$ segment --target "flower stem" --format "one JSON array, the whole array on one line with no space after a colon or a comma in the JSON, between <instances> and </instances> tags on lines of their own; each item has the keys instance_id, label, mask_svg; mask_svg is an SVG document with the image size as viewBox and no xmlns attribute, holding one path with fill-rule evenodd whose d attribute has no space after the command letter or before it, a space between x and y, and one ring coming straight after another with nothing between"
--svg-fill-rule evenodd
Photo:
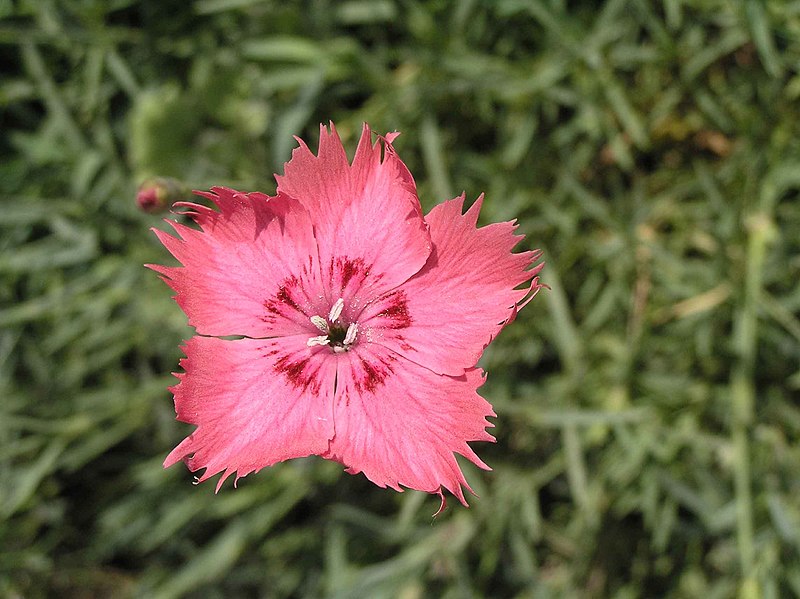
<instances>
[{"instance_id":1,"label":"flower stem","mask_svg":"<svg viewBox=\"0 0 800 599\"><path fill-rule=\"evenodd\" d=\"M748 237L744 297L735 325L734 341L737 357L736 365L731 377L731 397L733 414L732 439L735 453L734 474L734 484L736 500L736 518L737 540L742 578L743 595L757 598L758 592L755 577L755 560L749 438L753 421L753 409L755 397L754 375L757 337L757 310L762 284L762 274L771 224L768 215L757 214L747 220Z\"/></svg>"}]
</instances>

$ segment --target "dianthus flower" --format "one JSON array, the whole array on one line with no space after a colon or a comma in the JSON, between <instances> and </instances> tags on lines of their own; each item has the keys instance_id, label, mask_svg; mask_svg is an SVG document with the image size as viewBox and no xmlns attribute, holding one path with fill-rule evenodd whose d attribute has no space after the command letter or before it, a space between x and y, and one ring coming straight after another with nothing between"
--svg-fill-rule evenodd
<instances>
[{"instance_id":1,"label":"dianthus flower","mask_svg":"<svg viewBox=\"0 0 800 599\"><path fill-rule=\"evenodd\" d=\"M178 385L172 387L178 419L198 427L165 458L165 468L183 459L191 471L204 470L199 483L222 471L217 490L232 473L238 478L286 459L315 455L342 463L350 474L362 472L376 485L401 490L406 487L440 495L445 488L466 505L462 486L471 491L453 453L459 453L481 468L488 469L467 442L495 440L486 430L493 407L476 392L486 377L476 365L485 347L538 291L539 251L511 252L520 239L513 221L476 228L482 196L462 215L464 196L440 204L423 217L413 178L392 147L396 132L374 142L366 124L351 165L332 123L329 130L322 126L317 156L301 140L278 180L276 196L217 187L201 195L217 207L179 202L200 229L169 221L179 238L156 230L157 236L183 267L152 266L176 292L176 299L198 334L185 344Z\"/></svg>"}]
</instances>

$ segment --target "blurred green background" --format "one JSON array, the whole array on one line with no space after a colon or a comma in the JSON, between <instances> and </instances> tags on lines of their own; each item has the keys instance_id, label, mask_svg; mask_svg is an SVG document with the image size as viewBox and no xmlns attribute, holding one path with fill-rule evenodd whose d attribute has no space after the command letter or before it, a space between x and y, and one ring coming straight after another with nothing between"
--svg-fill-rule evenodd
<instances>
[{"instance_id":1,"label":"blurred green background","mask_svg":"<svg viewBox=\"0 0 800 599\"><path fill-rule=\"evenodd\" d=\"M640 597L800 597L800 1L761 0L307 0L0 0L0 597L400 597ZM475 444L492 473L464 468L478 495L467 510L456 503L432 523L439 499L418 492L394 493L316 457L284 463L214 493L214 482L195 487L186 468L161 469L162 459L192 428L175 421L170 392L182 341L193 334L167 288L143 263L172 261L148 229L165 226L158 217L137 210L136 185L148 176L171 175L198 189L220 184L269 193L299 134L316 147L319 123L334 120L350 153L364 120L377 131L403 131L395 146L414 174L426 209L465 190L470 199L487 192L482 222L519 218L525 248L542 247L547 255L543 281L550 285L499 338L481 362L490 374L482 393L495 404L497 444Z\"/></svg>"}]
</instances>

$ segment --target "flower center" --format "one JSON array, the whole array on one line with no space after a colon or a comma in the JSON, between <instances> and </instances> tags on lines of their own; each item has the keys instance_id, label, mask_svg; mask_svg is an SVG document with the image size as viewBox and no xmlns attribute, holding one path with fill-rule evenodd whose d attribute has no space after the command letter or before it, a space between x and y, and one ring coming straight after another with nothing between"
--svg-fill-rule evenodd
<instances>
[{"instance_id":1,"label":"flower center","mask_svg":"<svg viewBox=\"0 0 800 599\"><path fill-rule=\"evenodd\" d=\"M340 321L344 305L344 298L339 298L331 308L327 318L318 315L310 316L311 323L324 334L309 338L307 342L308 347L328 345L334 353L340 353L348 351L355 342L358 334L358 323L346 324Z\"/></svg>"}]
</instances>

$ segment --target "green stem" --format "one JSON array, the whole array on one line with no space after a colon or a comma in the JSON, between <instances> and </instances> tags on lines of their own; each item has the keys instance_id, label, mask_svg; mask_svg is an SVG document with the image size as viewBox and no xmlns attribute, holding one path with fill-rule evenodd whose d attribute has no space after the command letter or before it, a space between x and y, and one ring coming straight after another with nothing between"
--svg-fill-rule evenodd
<instances>
[{"instance_id":1,"label":"green stem","mask_svg":"<svg viewBox=\"0 0 800 599\"><path fill-rule=\"evenodd\" d=\"M566 459L566 471L571 492L576 503L586 518L591 527L595 527L598 522L598 517L594 510L588 488L586 466L576 423L567 423L562 428L562 436Z\"/></svg>"},{"instance_id":2,"label":"green stem","mask_svg":"<svg viewBox=\"0 0 800 599\"><path fill-rule=\"evenodd\" d=\"M735 452L734 483L736 498L737 541L744 586L753 590L755 557L749 438L753 419L753 408L755 397L754 370L757 344L757 307L762 285L762 273L771 223L765 214L757 214L747 221L748 237L745 287L744 300L735 325L734 340L738 360L731 378L731 397L733 413L732 438Z\"/></svg>"}]
</instances>

